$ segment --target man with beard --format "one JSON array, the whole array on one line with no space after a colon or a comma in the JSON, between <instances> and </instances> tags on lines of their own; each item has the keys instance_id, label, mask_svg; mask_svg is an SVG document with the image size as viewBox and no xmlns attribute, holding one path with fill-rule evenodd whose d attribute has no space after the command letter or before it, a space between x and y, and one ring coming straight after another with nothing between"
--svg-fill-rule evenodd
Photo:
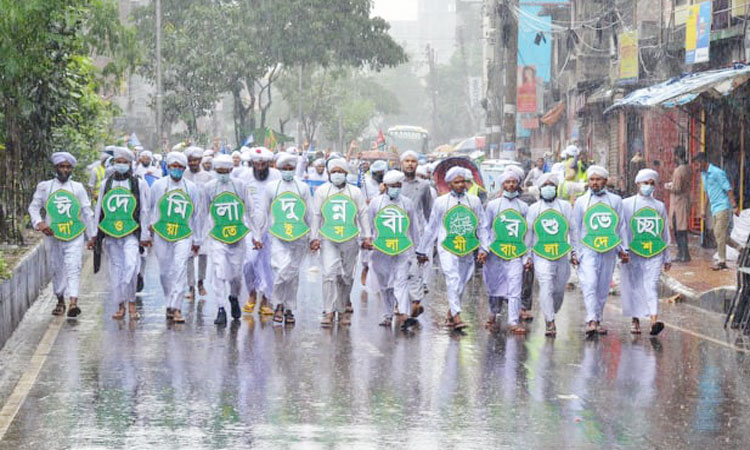
<instances>
[{"instance_id":1,"label":"man with beard","mask_svg":"<svg viewBox=\"0 0 750 450\"><path fill-rule=\"evenodd\" d=\"M207 246L201 246L197 255L192 251L187 261L187 281L189 288L188 299L194 299L196 291L195 261L196 255L198 259L198 276L197 289L200 296L205 296L207 293L204 285L204 281L206 277L207 263ZM186 149L185 153L189 170L184 173L184 178L197 186L198 190L202 193L207 183L214 179L209 172L202 170L201 165L203 158L204 151L201 147L191 146Z\"/></svg>"},{"instance_id":2,"label":"man with beard","mask_svg":"<svg viewBox=\"0 0 750 450\"><path fill-rule=\"evenodd\" d=\"M252 241L259 242L263 248L256 250L248 244L243 269L246 286L249 293L249 298L242 310L247 313L253 313L256 305L258 293L262 295L259 314L264 315L273 315L274 311L269 302L273 288L273 276L270 258L270 241L267 233L263 236L252 236ZM252 207L260 205L265 195L268 186L281 178L279 171L269 166L275 155L266 148L260 147L252 150L251 154L252 168L248 176L241 178L248 188Z\"/></svg>"},{"instance_id":3,"label":"man with beard","mask_svg":"<svg viewBox=\"0 0 750 450\"><path fill-rule=\"evenodd\" d=\"M370 167L369 174L365 174L361 189L367 204L374 198L380 195L380 186L383 181L383 178L387 169L388 165L384 160L376 160ZM380 289L374 284L372 279L368 286L367 277L369 270L369 263L372 251L366 250L359 253L362 261L362 266L361 281L363 286L367 286L369 293L374 293ZM366 162L361 166L364 167Z\"/></svg>"},{"instance_id":4,"label":"man with beard","mask_svg":"<svg viewBox=\"0 0 750 450\"><path fill-rule=\"evenodd\" d=\"M430 217L433 201L429 183L417 176L418 156L416 152L410 150L405 152L401 156L401 165L404 177L401 188L401 195L411 200L417 212L422 214L421 220L426 223ZM408 268L408 290L411 303L410 315L415 318L423 312L424 308L421 304L426 288L424 281L424 275L425 269L416 262L414 258L410 258ZM428 249L427 256L431 263L432 249Z\"/></svg>"},{"instance_id":5,"label":"man with beard","mask_svg":"<svg viewBox=\"0 0 750 450\"><path fill-rule=\"evenodd\" d=\"M77 317L81 312L77 304L84 242L84 233L89 239L95 235L94 216L88 196L83 185L70 179L73 169L77 162L69 152L57 152L52 154L51 160L56 170L55 179L39 182L28 210L32 226L45 235L45 246L48 252L48 261L53 281L53 291L59 301L51 314L62 315L66 310L64 295L69 296L70 306L67 317ZM42 219L40 212L43 207L46 212L46 217Z\"/></svg>"}]
</instances>

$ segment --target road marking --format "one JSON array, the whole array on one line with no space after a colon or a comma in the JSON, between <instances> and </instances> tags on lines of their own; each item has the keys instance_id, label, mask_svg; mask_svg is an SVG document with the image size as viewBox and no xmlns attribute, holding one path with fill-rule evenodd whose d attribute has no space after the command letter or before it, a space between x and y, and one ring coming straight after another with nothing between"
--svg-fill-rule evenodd
<instances>
[{"instance_id":1,"label":"road marking","mask_svg":"<svg viewBox=\"0 0 750 450\"><path fill-rule=\"evenodd\" d=\"M673 329L698 338L706 340L715 344L723 346L732 350L744 353L750 353L750 349L742 348L715 338L682 327L677 325L672 324L663 320L661 320L665 327ZM607 307L614 309L621 313L622 313L622 309L618 307L611 304L607 304Z\"/></svg>"},{"instance_id":2,"label":"road marking","mask_svg":"<svg viewBox=\"0 0 750 450\"><path fill-rule=\"evenodd\" d=\"M63 315L52 319L46 331L31 358L29 366L20 379L0 412L0 441L2 441L6 433L21 407L25 401L39 374L52 348L62 326L65 321Z\"/></svg>"}]
</instances>

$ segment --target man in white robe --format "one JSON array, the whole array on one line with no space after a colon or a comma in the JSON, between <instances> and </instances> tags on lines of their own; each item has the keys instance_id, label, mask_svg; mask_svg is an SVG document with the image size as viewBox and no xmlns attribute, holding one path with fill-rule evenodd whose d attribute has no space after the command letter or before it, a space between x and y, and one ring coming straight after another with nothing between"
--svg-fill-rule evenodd
<instances>
[{"instance_id":1,"label":"man in white robe","mask_svg":"<svg viewBox=\"0 0 750 450\"><path fill-rule=\"evenodd\" d=\"M196 290L200 296L206 296L207 293L204 284L206 277L208 255L206 246L201 246L197 254L191 253L187 261L187 283L189 290L186 297L191 300L195 298ZM191 146L184 151L187 161L189 170L185 171L184 175L185 179L194 183L199 191L202 193L205 187L214 178L210 171L203 170L202 163L206 151L199 147ZM197 258L198 264L198 269L197 286L196 283L196 273L195 262Z\"/></svg>"}]
</instances>

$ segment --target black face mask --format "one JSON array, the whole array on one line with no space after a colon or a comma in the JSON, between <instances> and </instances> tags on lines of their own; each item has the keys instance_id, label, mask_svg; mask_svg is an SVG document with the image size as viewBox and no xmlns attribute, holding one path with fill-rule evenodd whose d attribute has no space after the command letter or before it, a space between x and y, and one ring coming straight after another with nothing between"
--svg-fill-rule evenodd
<instances>
[{"instance_id":1,"label":"black face mask","mask_svg":"<svg viewBox=\"0 0 750 450\"><path fill-rule=\"evenodd\" d=\"M377 172L373 172L375 173L372 173L372 177L376 182L381 183L382 183L384 177L384 173Z\"/></svg>"},{"instance_id":2,"label":"black face mask","mask_svg":"<svg viewBox=\"0 0 750 450\"><path fill-rule=\"evenodd\" d=\"M72 173L64 173L60 171L57 171L56 174L56 178L62 183L64 183L68 181L69 180Z\"/></svg>"},{"instance_id":3,"label":"black face mask","mask_svg":"<svg viewBox=\"0 0 750 450\"><path fill-rule=\"evenodd\" d=\"M255 168L253 169L253 173L255 178L260 181L264 181L268 178L269 172L269 168L267 167L264 169L260 170Z\"/></svg>"},{"instance_id":4,"label":"black face mask","mask_svg":"<svg viewBox=\"0 0 750 450\"><path fill-rule=\"evenodd\" d=\"M149 163L141 162L142 166L145 167L149 167L150 165Z\"/></svg>"}]
</instances>

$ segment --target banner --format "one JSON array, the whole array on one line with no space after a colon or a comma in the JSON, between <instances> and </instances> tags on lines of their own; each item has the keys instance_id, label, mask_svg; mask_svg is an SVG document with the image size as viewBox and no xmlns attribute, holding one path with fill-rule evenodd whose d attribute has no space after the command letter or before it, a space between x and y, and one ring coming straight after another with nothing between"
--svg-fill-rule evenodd
<instances>
[{"instance_id":1,"label":"banner","mask_svg":"<svg viewBox=\"0 0 750 450\"><path fill-rule=\"evenodd\" d=\"M710 36L712 19L712 1L705 2L688 7L688 17L686 25L686 39L685 43L686 57L686 64L692 64L705 62L709 61Z\"/></svg>"},{"instance_id":2,"label":"banner","mask_svg":"<svg viewBox=\"0 0 750 450\"><path fill-rule=\"evenodd\" d=\"M517 110L517 113L538 113L537 96L537 75L536 66L528 65L526 66L518 66Z\"/></svg>"},{"instance_id":3,"label":"banner","mask_svg":"<svg viewBox=\"0 0 750 450\"><path fill-rule=\"evenodd\" d=\"M618 38L619 46L619 69L618 78L620 81L631 82L637 81L639 76L638 40L637 31L627 31L619 34Z\"/></svg>"}]
</instances>

